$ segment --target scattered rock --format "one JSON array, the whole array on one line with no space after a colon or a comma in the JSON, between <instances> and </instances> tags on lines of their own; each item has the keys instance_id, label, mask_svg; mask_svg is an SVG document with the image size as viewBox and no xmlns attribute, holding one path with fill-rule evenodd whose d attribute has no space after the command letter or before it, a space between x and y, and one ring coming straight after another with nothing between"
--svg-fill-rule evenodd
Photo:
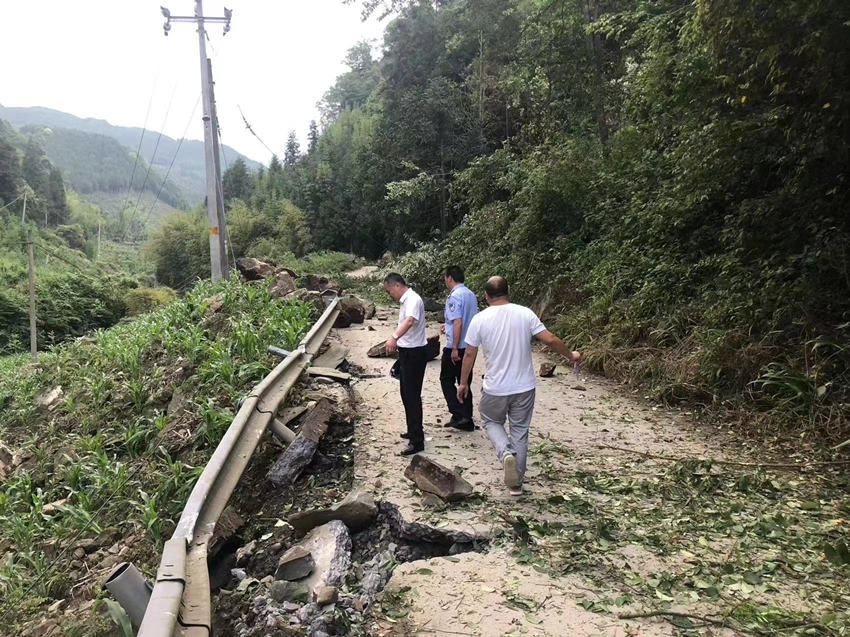
<instances>
[{"instance_id":1,"label":"scattered rock","mask_svg":"<svg viewBox=\"0 0 850 637\"><path fill-rule=\"evenodd\" d=\"M87 554L91 553L97 550L99 547L97 540L89 538L79 540L76 544L76 547L81 549Z\"/></svg>"},{"instance_id":2,"label":"scattered rock","mask_svg":"<svg viewBox=\"0 0 850 637\"><path fill-rule=\"evenodd\" d=\"M322 606L336 602L338 598L338 588L334 586L323 586L318 589L316 596L316 603L320 606Z\"/></svg>"},{"instance_id":3,"label":"scattered rock","mask_svg":"<svg viewBox=\"0 0 850 637\"><path fill-rule=\"evenodd\" d=\"M585 387L582 385L575 385L570 388L576 391L586 391L586 387Z\"/></svg>"},{"instance_id":4,"label":"scattered rock","mask_svg":"<svg viewBox=\"0 0 850 637\"><path fill-rule=\"evenodd\" d=\"M47 612L51 614L59 611L65 603L65 599L60 599L51 604L47 609Z\"/></svg>"},{"instance_id":5,"label":"scattered rock","mask_svg":"<svg viewBox=\"0 0 850 637\"><path fill-rule=\"evenodd\" d=\"M540 364L539 372L539 376L544 378L553 376L555 371L556 365L552 363L548 362L544 362Z\"/></svg>"},{"instance_id":6,"label":"scattered rock","mask_svg":"<svg viewBox=\"0 0 850 637\"><path fill-rule=\"evenodd\" d=\"M295 545L284 553L279 560L277 568L275 572L275 579L291 581L298 580L308 576L312 573L315 566L314 560L309 550L300 545Z\"/></svg>"},{"instance_id":7,"label":"scattered rock","mask_svg":"<svg viewBox=\"0 0 850 637\"><path fill-rule=\"evenodd\" d=\"M439 333L434 335L428 336L427 340L428 354L428 359L435 359L440 353L441 346ZM368 357L386 358L388 357L397 358L397 354L389 355L386 351L386 341L381 341L369 349L367 353Z\"/></svg>"},{"instance_id":8,"label":"scattered rock","mask_svg":"<svg viewBox=\"0 0 850 637\"><path fill-rule=\"evenodd\" d=\"M234 568L230 571L232 576L239 582L243 581L247 578L247 574L244 568Z\"/></svg>"},{"instance_id":9,"label":"scattered rock","mask_svg":"<svg viewBox=\"0 0 850 637\"><path fill-rule=\"evenodd\" d=\"M307 416L296 439L287 447L266 475L270 481L277 486L292 484L310 462L315 454L320 440L327 430L328 424L334 412L334 403L326 398L322 398Z\"/></svg>"},{"instance_id":10,"label":"scattered rock","mask_svg":"<svg viewBox=\"0 0 850 637\"><path fill-rule=\"evenodd\" d=\"M329 346L327 350L312 361L312 364L317 367L332 368L334 369L338 367L344 362L349 353L349 349L341 344L335 343Z\"/></svg>"},{"instance_id":11,"label":"scattered rock","mask_svg":"<svg viewBox=\"0 0 850 637\"><path fill-rule=\"evenodd\" d=\"M287 521L299 532L306 532L310 530L333 520L340 520L353 532L359 531L369 525L377 513L377 506L373 497L370 493L360 490L353 490L344 499L328 508L324 509L317 509L295 513L289 516Z\"/></svg>"},{"instance_id":12,"label":"scattered rock","mask_svg":"<svg viewBox=\"0 0 850 637\"><path fill-rule=\"evenodd\" d=\"M435 494L426 492L422 494L421 502L422 506L426 508L441 511L446 508L446 502L436 495Z\"/></svg>"},{"instance_id":13,"label":"scattered rock","mask_svg":"<svg viewBox=\"0 0 850 637\"><path fill-rule=\"evenodd\" d=\"M457 543L462 544L472 544L488 541L486 535L473 534L468 532L448 529L442 529L419 523L405 521L402 516L397 505L387 501L379 501L378 506L379 512L387 521L394 537L411 542L425 542L447 546Z\"/></svg>"},{"instance_id":14,"label":"scattered rock","mask_svg":"<svg viewBox=\"0 0 850 637\"><path fill-rule=\"evenodd\" d=\"M274 275L275 271L274 267L267 263L250 257L243 257L236 260L236 265L238 270L247 281L261 280Z\"/></svg>"},{"instance_id":15,"label":"scattered rock","mask_svg":"<svg viewBox=\"0 0 850 637\"><path fill-rule=\"evenodd\" d=\"M310 590L312 597L316 595L322 586L341 586L351 565L351 540L347 527L340 520L334 520L312 530L299 544L311 553L315 562L315 567L311 575L306 578L304 582Z\"/></svg>"},{"instance_id":16,"label":"scattered rock","mask_svg":"<svg viewBox=\"0 0 850 637\"><path fill-rule=\"evenodd\" d=\"M256 550L257 546L256 540L253 540L236 550L236 564L240 567L245 566L253 555Z\"/></svg>"},{"instance_id":17,"label":"scattered rock","mask_svg":"<svg viewBox=\"0 0 850 637\"><path fill-rule=\"evenodd\" d=\"M47 504L43 505L42 512L45 515L50 515L58 511L58 507L64 506L68 501L67 497Z\"/></svg>"},{"instance_id":18,"label":"scattered rock","mask_svg":"<svg viewBox=\"0 0 850 637\"><path fill-rule=\"evenodd\" d=\"M276 602L299 602L303 603L309 601L310 591L305 582L275 581L270 585L270 595Z\"/></svg>"},{"instance_id":19,"label":"scattered rock","mask_svg":"<svg viewBox=\"0 0 850 637\"><path fill-rule=\"evenodd\" d=\"M375 309L374 305L355 296L350 295L341 297L339 302L340 310L340 314L345 314L349 318L350 322L359 324L364 322L368 318L374 315Z\"/></svg>"},{"instance_id":20,"label":"scattered rock","mask_svg":"<svg viewBox=\"0 0 850 637\"><path fill-rule=\"evenodd\" d=\"M342 287L331 281L326 277L313 274L311 274L304 277L302 281L305 287L309 290L319 292L332 291L338 294L341 292Z\"/></svg>"},{"instance_id":21,"label":"scattered rock","mask_svg":"<svg viewBox=\"0 0 850 637\"><path fill-rule=\"evenodd\" d=\"M386 251L382 256L378 263L380 267L385 267L389 265L395 261L395 255L390 251Z\"/></svg>"},{"instance_id":22,"label":"scattered rock","mask_svg":"<svg viewBox=\"0 0 850 637\"><path fill-rule=\"evenodd\" d=\"M4 445L0 444L0 481L10 474L13 468L14 456Z\"/></svg>"},{"instance_id":23,"label":"scattered rock","mask_svg":"<svg viewBox=\"0 0 850 637\"><path fill-rule=\"evenodd\" d=\"M57 386L52 389L36 397L35 401L37 405L45 407L51 412L58 405L64 394L61 386Z\"/></svg>"},{"instance_id":24,"label":"scattered rock","mask_svg":"<svg viewBox=\"0 0 850 637\"><path fill-rule=\"evenodd\" d=\"M472 485L455 472L424 456L414 455L404 474L406 478L412 481L423 491L435 494L446 501L454 501L462 499L474 493Z\"/></svg>"},{"instance_id":25,"label":"scattered rock","mask_svg":"<svg viewBox=\"0 0 850 637\"><path fill-rule=\"evenodd\" d=\"M312 366L307 369L308 376L315 377L318 382L323 377L333 381L346 382L350 381L351 375L346 372L339 371L334 368L329 368L316 366Z\"/></svg>"},{"instance_id":26,"label":"scattered rock","mask_svg":"<svg viewBox=\"0 0 850 637\"><path fill-rule=\"evenodd\" d=\"M291 275L286 271L280 271L274 275L274 277L269 283L268 291L274 298L283 298L296 290L295 285Z\"/></svg>"},{"instance_id":27,"label":"scattered rock","mask_svg":"<svg viewBox=\"0 0 850 637\"><path fill-rule=\"evenodd\" d=\"M232 506L227 506L222 513L216 525L212 536L209 543L208 554L211 556L215 556L222 546L230 539L235 536L240 529L244 526L244 521Z\"/></svg>"},{"instance_id":28,"label":"scattered rock","mask_svg":"<svg viewBox=\"0 0 850 637\"><path fill-rule=\"evenodd\" d=\"M310 290L303 288L299 288L290 294L288 298L293 297L303 301L311 305L319 312L323 312L325 308L325 303L320 293L316 291Z\"/></svg>"},{"instance_id":29,"label":"scattered rock","mask_svg":"<svg viewBox=\"0 0 850 637\"><path fill-rule=\"evenodd\" d=\"M182 386L178 386L173 391L172 396L166 409L166 414L170 416L178 415L183 412L187 412L194 411L195 406Z\"/></svg>"},{"instance_id":30,"label":"scattered rock","mask_svg":"<svg viewBox=\"0 0 850 637\"><path fill-rule=\"evenodd\" d=\"M223 305L223 300L221 295L214 295L203 300L202 303L207 306L207 309L204 315L208 318L219 312Z\"/></svg>"},{"instance_id":31,"label":"scattered rock","mask_svg":"<svg viewBox=\"0 0 850 637\"><path fill-rule=\"evenodd\" d=\"M334 328L338 329L342 329L350 327L352 323L350 316L346 312L340 311L337 316L332 326Z\"/></svg>"}]
</instances>

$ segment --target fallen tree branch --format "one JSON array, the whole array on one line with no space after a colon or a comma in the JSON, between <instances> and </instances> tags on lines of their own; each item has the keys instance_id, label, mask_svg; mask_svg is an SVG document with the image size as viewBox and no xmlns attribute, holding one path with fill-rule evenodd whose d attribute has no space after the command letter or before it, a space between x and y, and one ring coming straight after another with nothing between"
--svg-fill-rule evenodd
<instances>
[{"instance_id":1,"label":"fallen tree branch","mask_svg":"<svg viewBox=\"0 0 850 637\"><path fill-rule=\"evenodd\" d=\"M705 616L679 612L669 611L649 611L638 613L626 613L617 615L619 619L632 619L658 617L675 617L693 619L704 623L717 625L727 627L731 627L729 621L724 619L717 619Z\"/></svg>"},{"instance_id":2,"label":"fallen tree branch","mask_svg":"<svg viewBox=\"0 0 850 637\"><path fill-rule=\"evenodd\" d=\"M744 462L702 457L675 457L656 454L652 454L647 452L605 444L598 444L598 448L605 448L640 455L648 458L673 462L689 460L694 460L702 462L710 462L716 464L760 468L775 468L798 469L820 466L837 465L850 465L850 460L830 461L817 461L805 463L776 463Z\"/></svg>"}]
</instances>

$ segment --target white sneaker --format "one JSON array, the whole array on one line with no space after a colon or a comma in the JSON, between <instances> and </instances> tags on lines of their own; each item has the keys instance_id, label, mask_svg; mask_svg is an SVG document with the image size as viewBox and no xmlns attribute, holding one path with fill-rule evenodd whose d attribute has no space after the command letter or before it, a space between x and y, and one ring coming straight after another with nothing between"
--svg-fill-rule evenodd
<instances>
[{"instance_id":1,"label":"white sneaker","mask_svg":"<svg viewBox=\"0 0 850 637\"><path fill-rule=\"evenodd\" d=\"M517 464L515 456L512 454L505 454L503 459L504 473L504 481L506 486L510 488L516 488L521 487L521 481L517 469Z\"/></svg>"}]
</instances>

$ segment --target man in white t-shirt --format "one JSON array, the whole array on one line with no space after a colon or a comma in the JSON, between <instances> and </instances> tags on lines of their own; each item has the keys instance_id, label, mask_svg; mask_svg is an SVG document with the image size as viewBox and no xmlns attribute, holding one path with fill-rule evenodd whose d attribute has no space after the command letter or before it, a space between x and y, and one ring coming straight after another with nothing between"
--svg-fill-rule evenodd
<instances>
[{"instance_id":1,"label":"man in white t-shirt","mask_svg":"<svg viewBox=\"0 0 850 637\"><path fill-rule=\"evenodd\" d=\"M414 454L424 450L423 414L421 395L426 366L428 362L425 312L423 300L415 291L408 287L403 277L396 273L391 273L384 279L384 288L392 299L401 303L397 328L386 342L386 350L389 355L398 351L399 365L400 392L405 411L407 431L401 436L408 439L409 444L400 454L404 456Z\"/></svg>"},{"instance_id":2,"label":"man in white t-shirt","mask_svg":"<svg viewBox=\"0 0 850 637\"><path fill-rule=\"evenodd\" d=\"M466 336L466 349L461 377L462 381L456 392L461 403L469 394L468 380L473 369L479 348L483 349L486 362L486 368L479 410L484 427L504 468L504 480L512 495L521 495L527 455L529 428L534 406L536 382L531 353L531 338L535 337L557 353L574 362L581 358L578 352L568 350L560 339L548 331L533 311L526 307L510 303L508 284L504 278L496 276L489 278L484 288L489 307L472 318ZM509 421L510 434L505 431L506 417Z\"/></svg>"}]
</instances>

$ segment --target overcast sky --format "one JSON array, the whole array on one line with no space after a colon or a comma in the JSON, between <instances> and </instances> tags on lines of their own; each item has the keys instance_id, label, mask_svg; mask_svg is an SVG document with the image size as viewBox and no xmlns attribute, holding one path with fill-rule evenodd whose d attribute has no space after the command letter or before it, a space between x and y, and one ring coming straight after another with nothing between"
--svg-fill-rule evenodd
<instances>
[{"instance_id":1,"label":"overcast sky","mask_svg":"<svg viewBox=\"0 0 850 637\"><path fill-rule=\"evenodd\" d=\"M117 125L144 126L148 103L153 97L146 127L180 139L200 92L198 38L193 24L174 24L168 37L163 35L160 5L168 7L173 15L193 15L194 0L17 0L0 2L0 104L7 106L45 106L83 117L101 118ZM340 0L205 0L204 14L221 17L225 5L234 11L231 32L222 37L222 25L207 24L209 39L207 51L213 62L216 96L223 142L256 160L267 162L271 154L245 128L236 105L240 105L255 132L281 157L288 130L295 129L304 147L309 120L319 119L316 104L338 74L347 70L342 61L348 49L361 39L373 40L378 51L384 24L374 19L362 23L359 4L346 5ZM203 139L200 104L189 126L188 138Z\"/></svg>"}]
</instances>

